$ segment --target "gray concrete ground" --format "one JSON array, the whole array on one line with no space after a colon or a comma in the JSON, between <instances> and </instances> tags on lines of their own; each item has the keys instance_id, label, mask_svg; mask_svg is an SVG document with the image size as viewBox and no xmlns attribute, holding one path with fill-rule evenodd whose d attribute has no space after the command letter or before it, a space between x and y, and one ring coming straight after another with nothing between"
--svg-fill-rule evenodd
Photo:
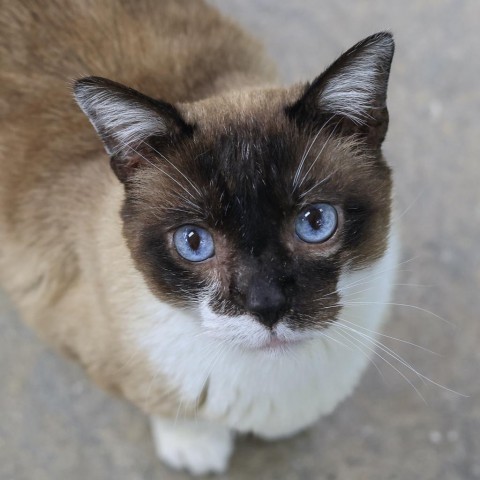
<instances>
[{"instance_id":1,"label":"gray concrete ground","mask_svg":"<svg viewBox=\"0 0 480 480\"><path fill-rule=\"evenodd\" d=\"M218 5L263 39L277 61L285 82L314 77L338 53L366 35L388 27L395 33L398 48L392 72L389 101L392 122L385 150L395 172L405 260L398 283L426 286L398 286L394 302L418 306L453 322L454 327L435 316L412 307L396 306L385 333L420 345L440 354L434 355L400 342L388 341L388 345L435 382L470 396L465 398L417 378L398 365L425 398L426 404L403 377L381 360L376 361L384 377L371 367L354 395L312 429L290 440L269 444L249 438L240 441L227 479L271 479L380 480L409 479L462 480L480 478L480 255L477 248L480 237L480 149L478 119L480 111L480 35L480 2L459 0L387 1L362 0L278 2L274 0L215 0ZM103 393L91 384L76 365L54 355L21 324L8 300L0 299L0 479L5 480L187 479L185 475L171 472L155 459L146 418L132 407Z\"/></svg>"}]
</instances>

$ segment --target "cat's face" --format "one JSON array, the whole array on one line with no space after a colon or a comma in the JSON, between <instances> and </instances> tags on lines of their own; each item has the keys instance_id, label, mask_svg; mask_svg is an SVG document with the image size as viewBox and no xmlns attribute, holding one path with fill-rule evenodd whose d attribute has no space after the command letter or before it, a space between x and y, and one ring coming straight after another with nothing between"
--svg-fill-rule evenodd
<instances>
[{"instance_id":1,"label":"cat's face","mask_svg":"<svg viewBox=\"0 0 480 480\"><path fill-rule=\"evenodd\" d=\"M379 149L389 123L385 105L385 92L393 46L388 34L365 41L344 55L310 86L243 92L176 107L153 100L104 80L88 79L79 85L84 89L77 97L107 145L115 172L125 184L126 199L122 212L125 236L136 264L153 292L162 300L193 312L206 331L224 341L250 348L264 348L308 337L335 320L342 308L337 288L340 275L367 267L380 258L386 250L390 221L391 175ZM122 120L122 108L132 116Z\"/></svg>"}]
</instances>

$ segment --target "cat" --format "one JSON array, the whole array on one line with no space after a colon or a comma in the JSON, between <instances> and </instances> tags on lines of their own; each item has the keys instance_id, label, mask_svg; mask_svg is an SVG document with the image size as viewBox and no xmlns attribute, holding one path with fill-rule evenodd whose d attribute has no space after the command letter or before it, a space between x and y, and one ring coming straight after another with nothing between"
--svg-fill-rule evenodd
<instances>
[{"instance_id":1,"label":"cat","mask_svg":"<svg viewBox=\"0 0 480 480\"><path fill-rule=\"evenodd\" d=\"M377 33L352 46L313 81L285 88L277 85L275 68L258 42L201 0L130 0L62 1L6 0L0 11L0 138L0 280L26 322L56 348L78 361L96 383L128 400L150 415L157 455L170 466L197 474L226 471L237 432L250 432L268 439L286 437L306 428L352 393L367 365L372 348L356 349L351 327L360 328L365 339L373 339L384 319L396 263L397 243L391 220L392 174L380 150L388 128L387 86L394 45L390 32Z\"/></svg>"}]
</instances>

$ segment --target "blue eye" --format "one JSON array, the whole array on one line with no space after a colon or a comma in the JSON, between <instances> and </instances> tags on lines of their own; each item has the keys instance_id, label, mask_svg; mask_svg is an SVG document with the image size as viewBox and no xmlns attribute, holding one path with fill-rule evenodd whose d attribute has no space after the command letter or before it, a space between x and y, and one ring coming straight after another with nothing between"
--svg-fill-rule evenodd
<instances>
[{"instance_id":1,"label":"blue eye","mask_svg":"<svg viewBox=\"0 0 480 480\"><path fill-rule=\"evenodd\" d=\"M300 239L308 243L320 243L325 241L333 235L337 228L338 220L336 209L332 205L324 203L320 203L311 206L302 211L297 217L295 223L295 227L296 233Z\"/></svg>"},{"instance_id":2,"label":"blue eye","mask_svg":"<svg viewBox=\"0 0 480 480\"><path fill-rule=\"evenodd\" d=\"M185 225L176 230L173 238L175 247L180 256L192 262L199 262L208 259L214 255L214 242L210 233L204 229L194 225Z\"/></svg>"}]
</instances>

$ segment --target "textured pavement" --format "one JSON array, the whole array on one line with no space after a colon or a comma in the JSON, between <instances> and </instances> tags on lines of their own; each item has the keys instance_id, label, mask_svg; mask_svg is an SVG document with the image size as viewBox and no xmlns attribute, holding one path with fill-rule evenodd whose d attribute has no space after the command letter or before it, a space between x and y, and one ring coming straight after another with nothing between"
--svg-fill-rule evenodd
<instances>
[{"instance_id":1,"label":"textured pavement","mask_svg":"<svg viewBox=\"0 0 480 480\"><path fill-rule=\"evenodd\" d=\"M403 260L394 301L391 320L384 333L435 351L438 355L384 337L385 343L425 376L468 397L454 394L414 375L395 360L390 361L403 375L377 357L379 371L371 367L353 396L307 432L284 442L266 443L250 438L240 439L227 479L380 480L472 480L480 477L480 130L478 120L480 109L480 27L480 3L474 0L372 1L305 0L286 3L273 0L218 0L214 2L263 40L278 63L282 79L287 82L313 78L341 52L366 35L387 28L394 32L397 45L389 92L391 126L384 149L395 172L398 213L402 225ZM181 480L189 476L171 472L155 458L146 418L131 406L100 391L85 378L80 368L51 352L19 320L8 300L0 295L0 480L151 480Z\"/></svg>"}]
</instances>

